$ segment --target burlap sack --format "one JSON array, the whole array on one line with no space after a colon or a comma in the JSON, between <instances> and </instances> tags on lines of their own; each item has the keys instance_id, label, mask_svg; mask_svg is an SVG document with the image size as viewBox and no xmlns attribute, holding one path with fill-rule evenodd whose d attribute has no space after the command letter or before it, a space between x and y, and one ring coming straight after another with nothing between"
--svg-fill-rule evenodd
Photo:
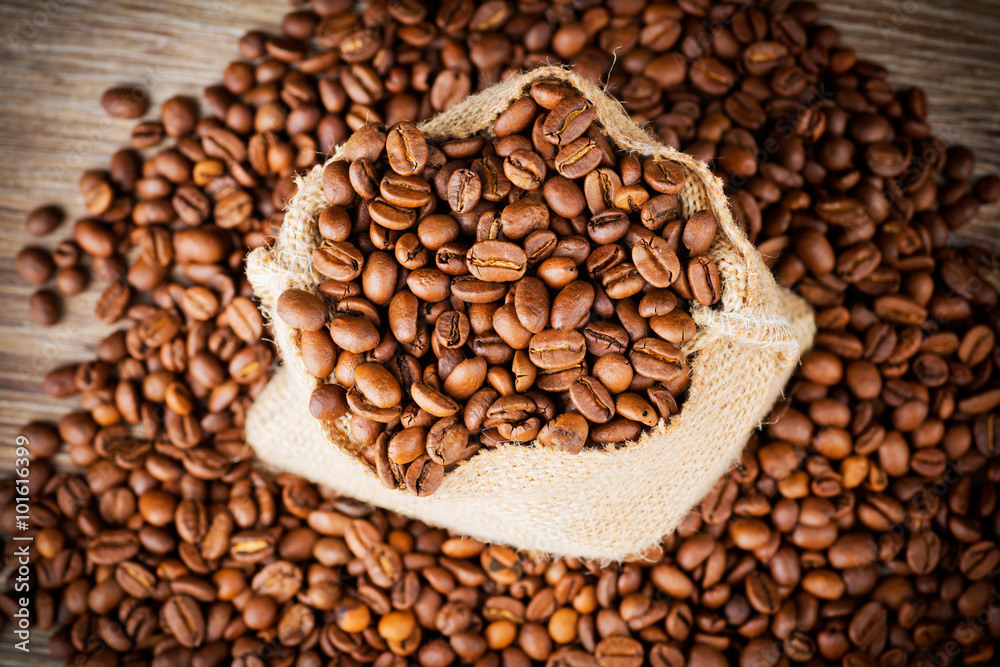
<instances>
[{"instance_id":1,"label":"burlap sack","mask_svg":"<svg viewBox=\"0 0 1000 667\"><path fill-rule=\"evenodd\" d=\"M709 208L720 222L720 233L710 252L723 280L722 302L715 308L695 307L692 313L700 332L684 349L692 358L692 382L680 414L643 434L638 441L617 448L588 449L575 456L538 445L506 445L481 452L449 473L433 496L418 497L384 487L360 457L360 447L349 438L346 417L336 422L318 422L306 411L309 394L317 382L303 367L297 333L273 315L277 296L290 287L314 291L323 278L311 268L311 254L319 239L315 219L326 204L321 185L322 166L300 179L276 244L251 253L246 271L271 325L285 364L255 403L247 419L247 437L260 459L274 468L294 472L350 496L488 542L557 555L618 561L641 553L670 533L737 460L748 437L767 413L793 371L801 352L810 347L815 330L811 309L800 299L777 285L756 250L733 221L720 183L702 162L657 143L629 119L620 104L574 72L558 67L544 67L508 80L470 98L421 125L427 139L440 141L488 131L497 116L536 79L550 77L568 81L596 105L596 120L619 150L669 158L683 165L689 178L680 195L684 216Z\"/></svg>"}]
</instances>

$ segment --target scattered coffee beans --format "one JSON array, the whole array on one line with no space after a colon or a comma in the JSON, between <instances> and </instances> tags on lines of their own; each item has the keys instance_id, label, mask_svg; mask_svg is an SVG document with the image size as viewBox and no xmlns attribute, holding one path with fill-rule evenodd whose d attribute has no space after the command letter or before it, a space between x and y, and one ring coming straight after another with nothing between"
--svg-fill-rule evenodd
<instances>
[{"instance_id":1,"label":"scattered coffee beans","mask_svg":"<svg viewBox=\"0 0 1000 667\"><path fill-rule=\"evenodd\" d=\"M57 660L76 664L225 665L528 665L947 665L995 663L1000 624L995 603L1000 546L997 342L996 257L982 249L947 249L948 232L970 221L979 205L1000 200L1000 178L971 179L967 153L932 137L922 92L892 89L884 68L858 57L808 2L759 4L719 3L374 2L356 16L347 2L315 0L288 13L278 34L246 33L221 85L208 88L195 132L164 145L163 122L145 119L132 131L132 147L116 153L103 177L85 179L94 222L49 249L56 269L76 267L108 285L97 316L123 326L97 346L93 360L52 370L43 386L53 397L79 396L80 408L55 424L25 426L33 457L30 521L37 551L31 587L34 629L55 631L48 647ZM573 559L546 559L468 540L340 497L297 478L254 471L240 432L249 400L264 384L270 352L242 274L242 255L278 226L295 170L307 168L365 124L421 120L517 69L560 60L602 84L664 141L713 162L728 185L735 214L782 280L816 305L820 333L788 395L730 473L678 530L639 562L605 566ZM422 220L415 244L400 232L393 254L399 265L458 240L462 228L447 214ZM438 473L414 432L396 439L387 456L408 464L407 484L418 490ZM612 396L627 391L632 360L607 349L590 370ZM642 298L637 307L656 334L672 342L692 333L670 317L676 303ZM537 436L580 448L581 413L567 412L549 421ZM0 534L16 532L15 484L0 480ZM628 203L630 185L653 186L624 158L612 188ZM26 220L31 234L46 235L62 223L60 210L45 206ZM551 257L540 279L575 282L573 257ZM340 242L352 235L349 218L333 213L320 220L324 238ZM63 442L82 471L55 471L49 460ZM312 347L315 363L330 363L335 354L322 331ZM566 96L555 86L534 96L547 114ZM329 411L347 411L346 391L330 383ZM610 181L586 185L584 202L598 201ZM10 578L0 603L5 616L16 609ZM357 296L333 281L324 293L336 300ZM659 205L638 222L677 216ZM567 313L555 331L587 325ZM468 307L470 334L484 321ZM591 299L585 285L564 300ZM684 270L668 291L676 291L690 279ZM680 242L696 256L698 236Z\"/></svg>"}]
</instances>

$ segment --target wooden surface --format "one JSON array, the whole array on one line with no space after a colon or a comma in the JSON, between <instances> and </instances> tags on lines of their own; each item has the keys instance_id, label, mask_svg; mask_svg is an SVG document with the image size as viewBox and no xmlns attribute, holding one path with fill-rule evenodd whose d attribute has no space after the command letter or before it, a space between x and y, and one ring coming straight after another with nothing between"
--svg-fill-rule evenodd
<instances>
[{"instance_id":1,"label":"wooden surface","mask_svg":"<svg viewBox=\"0 0 1000 667\"><path fill-rule=\"evenodd\" d=\"M198 97L202 88L217 81L225 64L236 56L235 40L249 28L275 29L288 4L271 0L176 0L159 4L138 0L3 0L0 4L0 366L0 476L9 476L16 431L29 419L55 420L76 403L51 400L40 391L43 373L57 365L89 359L92 345L110 331L90 317L98 291L67 300L67 313L60 325L47 330L32 325L26 303L34 288L23 283L13 268L13 256L29 239L23 230L24 215L37 205L53 202L66 206L69 222L39 243L50 247L71 234L71 221L84 213L75 183L82 168L105 168L110 153L127 142L131 122L108 119L98 104L100 92L111 85L141 83L153 91L154 105L177 92ZM1000 173L1000 47L1000 3L992 0L843 0L822 3L826 19L843 29L844 41L865 58L888 65L893 86L919 85L928 92L936 134L949 143L970 144L978 154L977 174ZM985 209L963 237L997 246L1000 239L1000 212L996 206ZM44 643L38 636L28 657L11 649L9 629L0 639L0 665L45 664Z\"/></svg>"}]
</instances>

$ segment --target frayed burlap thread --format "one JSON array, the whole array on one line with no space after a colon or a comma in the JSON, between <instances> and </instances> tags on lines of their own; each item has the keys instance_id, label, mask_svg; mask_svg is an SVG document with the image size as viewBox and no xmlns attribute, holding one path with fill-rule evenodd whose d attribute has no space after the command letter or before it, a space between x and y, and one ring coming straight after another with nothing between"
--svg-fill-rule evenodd
<instances>
[{"instance_id":1,"label":"frayed burlap thread","mask_svg":"<svg viewBox=\"0 0 1000 667\"><path fill-rule=\"evenodd\" d=\"M544 67L514 77L467 99L419 126L427 138L438 141L488 132L497 116L537 79L560 79L574 86L595 105L596 121L618 150L677 161L685 170L688 182L679 196L685 217L707 208L718 218L720 232L710 252L724 282L721 303L715 308L695 307L692 313L700 331L683 349L692 359L692 382L680 414L621 446L586 450L575 456L538 445L504 445L482 452L449 472L435 495L423 498L385 488L361 459L361 447L348 436L348 418L322 423L308 415L308 396L318 381L304 370L297 332L273 316L276 299L287 288L316 291L323 278L311 266L312 251L319 241L316 218L328 204L322 193L322 166L299 179L275 245L255 250L248 258L248 276L271 324L285 365L257 399L247 418L247 438L261 460L276 469L296 473L358 499L482 540L549 554L611 561L627 559L643 553L673 531L738 459L749 435L767 414L791 374L801 353L811 345L816 330L812 311L803 300L777 285L759 254L733 220L721 183L702 162L658 143L628 118L622 106L588 81L563 67Z\"/></svg>"}]
</instances>

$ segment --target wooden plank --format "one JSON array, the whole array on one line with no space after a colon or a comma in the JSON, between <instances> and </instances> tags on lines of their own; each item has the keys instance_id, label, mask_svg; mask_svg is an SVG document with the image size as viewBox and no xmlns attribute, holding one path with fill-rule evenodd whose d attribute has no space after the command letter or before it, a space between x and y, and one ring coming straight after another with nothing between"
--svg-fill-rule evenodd
<instances>
[{"instance_id":1,"label":"wooden plank","mask_svg":"<svg viewBox=\"0 0 1000 667\"><path fill-rule=\"evenodd\" d=\"M0 475L10 474L13 440L22 424L31 419L56 420L76 403L47 398L40 389L43 373L59 365L89 358L93 345L111 330L94 322L91 316L97 290L69 300L64 322L49 330L31 324L26 302L33 289L22 283L13 268L13 255L29 239L22 229L25 214L40 203L57 202L65 206L71 220L84 213L75 183L81 169L106 167L107 156L127 142L131 122L107 119L97 101L102 90L114 84L142 83L154 90L155 104L174 94L199 95L202 88L217 81L226 63L237 56L235 40L250 27L274 30L286 6L264 0L177 0L167 3L146 3L139 0L7 0L0 4L0 100L0 389ZM841 29L845 42L866 58L890 66L890 83L899 87L918 85L928 91L936 134L950 143L965 143L977 149L979 173L1000 172L1000 126L995 115L1000 102L1000 6L990 0L842 0L821 3L826 17ZM1000 212L995 206L984 210L975 224L963 231L963 238L997 245L1000 240ZM0 665L50 664L37 644L29 658L12 650L10 629L0 637ZM68 224L39 244L51 247L72 232Z\"/></svg>"}]
</instances>

